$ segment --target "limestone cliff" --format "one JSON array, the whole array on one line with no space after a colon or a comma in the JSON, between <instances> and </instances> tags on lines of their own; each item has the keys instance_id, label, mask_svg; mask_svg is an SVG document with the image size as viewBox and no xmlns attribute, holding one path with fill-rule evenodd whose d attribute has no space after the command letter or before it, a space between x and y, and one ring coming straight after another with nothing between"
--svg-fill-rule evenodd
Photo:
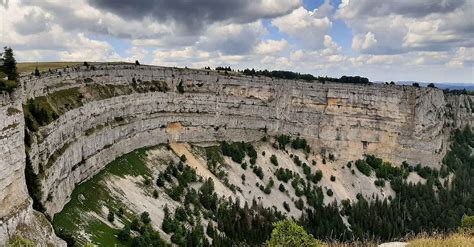
<instances>
[{"instance_id":1,"label":"limestone cliff","mask_svg":"<svg viewBox=\"0 0 474 247\"><path fill-rule=\"evenodd\" d=\"M24 133L24 122L21 93L17 90L11 94L4 94L0 95L0 194L0 246L3 246L8 240L17 236L25 237L35 242L45 244L51 244L57 246L64 245L62 241L55 236L51 226L44 215L33 210L31 200L27 192L25 180L25 156Z\"/></svg>"},{"instance_id":2,"label":"limestone cliff","mask_svg":"<svg viewBox=\"0 0 474 247\"><path fill-rule=\"evenodd\" d=\"M8 153L0 162L1 169L10 171L0 177L0 216L12 214L16 205L29 201L25 189L23 171L25 162L23 138L24 125L21 102L26 105L36 101L47 102L55 116L34 130L28 132L32 142L28 150L33 168L40 178L43 191L41 201L48 215L53 216L62 209L76 185L90 178L116 157L141 147L170 142L208 142L224 140L257 140L265 135L282 133L302 136L310 141L314 153L324 156L331 154L342 160L352 160L360 158L363 153L372 153L399 164L403 161L438 167L446 150L449 134L452 128L474 123L472 96L446 95L439 89L389 85L362 85L314 82L310 83L277 79L252 77L206 71L148 66L120 65L99 65L94 67L67 68L37 77L27 76L22 78L22 88L14 104L5 100L1 109L0 128L5 128L16 122L15 131L1 130L2 136L10 135L2 140L1 152ZM20 112L13 116L6 116L9 105L13 105ZM18 150L10 151L16 145Z\"/></svg>"}]
</instances>

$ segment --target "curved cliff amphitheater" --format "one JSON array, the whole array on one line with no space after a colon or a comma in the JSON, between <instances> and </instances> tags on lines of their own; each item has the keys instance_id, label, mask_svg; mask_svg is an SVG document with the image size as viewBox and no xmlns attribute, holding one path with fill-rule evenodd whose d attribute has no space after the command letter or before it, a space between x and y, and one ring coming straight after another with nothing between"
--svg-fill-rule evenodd
<instances>
[{"instance_id":1,"label":"curved cliff amphitheater","mask_svg":"<svg viewBox=\"0 0 474 247\"><path fill-rule=\"evenodd\" d=\"M439 168L449 147L451 130L469 125L474 127L473 106L474 96L444 94L440 89L378 84L363 85L326 82L306 82L247 76L235 73L150 66L100 64L95 66L68 68L42 73L40 77L25 75L20 80L21 87L12 93L0 95L0 244L19 234L42 244L65 245L54 233L50 222L60 213L69 201L84 201L84 194L71 198L76 187L92 178L116 159L139 149L149 160L177 160L184 154L188 165L192 166L203 179L213 178L217 192L251 203L253 199L259 198L265 206L274 206L284 212L281 201L291 201L291 197L275 189L271 196L255 187L255 182L266 185L277 167L269 159L273 154L281 167L292 168L295 155L306 165L311 163L325 174L319 183L325 192L329 187L334 195L323 200L327 204L334 200L355 199L359 192L370 197L375 194L383 198L395 195L391 188L381 189L374 186L375 176L362 176L358 170L343 168L348 162L363 158L364 154L374 155L399 166L404 162ZM247 183L241 181L241 172L229 167L227 180L221 181L206 165L206 151L223 141L253 143L258 155L257 162L266 176L259 181L249 168L246 172ZM130 199L129 209L138 213L146 209L147 199L125 188L134 184L131 176L110 180L114 188L122 188L116 193ZM274 139L282 135L306 140L305 150L289 149L290 152L275 148ZM161 217L150 212L153 221L159 229ZM235 161L225 155L222 161L233 167ZM297 217L301 213L291 204L290 215ZM107 208L99 210L97 218L106 218ZM415 175L408 177L414 181L423 180ZM159 198L166 200L166 194L160 192ZM150 176L161 171L158 167Z\"/></svg>"}]
</instances>

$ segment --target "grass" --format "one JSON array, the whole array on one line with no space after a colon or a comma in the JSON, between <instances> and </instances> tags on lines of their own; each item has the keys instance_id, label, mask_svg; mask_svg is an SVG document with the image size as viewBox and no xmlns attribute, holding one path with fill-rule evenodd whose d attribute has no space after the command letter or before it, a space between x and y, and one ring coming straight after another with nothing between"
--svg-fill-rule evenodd
<instances>
[{"instance_id":1,"label":"grass","mask_svg":"<svg viewBox=\"0 0 474 247\"><path fill-rule=\"evenodd\" d=\"M67 203L62 211L54 216L53 225L56 229L63 229L72 234L80 245L85 245L88 239L83 239L79 234L82 229L85 233L90 235L90 240L94 243L103 246L122 246L115 236L119 230L112 228L98 219L87 217L87 212L94 212L98 214L102 214L102 206L113 208L116 212L120 206L126 209L126 206L110 195L110 191L106 187L105 182L113 175L123 177L127 175L134 176L151 177L151 172L145 163L146 151L150 148L142 148L122 156L111 162L100 172L88 181L76 186L71 196L71 200ZM84 200L79 200L80 195L84 196Z\"/></svg>"},{"instance_id":2,"label":"grass","mask_svg":"<svg viewBox=\"0 0 474 247\"><path fill-rule=\"evenodd\" d=\"M474 247L474 236L465 235L456 233L448 236L442 236L428 237L422 236L416 239L409 241L408 247L454 247L463 246L470 247L468 246Z\"/></svg>"},{"instance_id":3,"label":"grass","mask_svg":"<svg viewBox=\"0 0 474 247\"><path fill-rule=\"evenodd\" d=\"M70 61L71 62L27 62L17 63L17 72L20 73L29 73L34 72L37 67L40 72L47 71L50 69L54 70L52 69L64 68L68 66L71 67L83 65L83 61L74 62ZM107 64L135 64L133 63L121 62L117 61L119 62L107 62ZM99 64L99 62L88 62L89 65L92 65Z\"/></svg>"},{"instance_id":4,"label":"grass","mask_svg":"<svg viewBox=\"0 0 474 247\"><path fill-rule=\"evenodd\" d=\"M29 73L34 72L37 67L40 72L44 71L48 71L50 69L54 69L63 68L69 66L69 67L82 65L84 63L82 62L26 62L24 63L18 63L17 65L17 69L18 73Z\"/></svg>"},{"instance_id":5,"label":"grass","mask_svg":"<svg viewBox=\"0 0 474 247\"><path fill-rule=\"evenodd\" d=\"M13 92L18 86L18 83L15 81L11 80L7 80L5 81L0 78L0 92L3 91L5 91L9 93Z\"/></svg>"}]
</instances>

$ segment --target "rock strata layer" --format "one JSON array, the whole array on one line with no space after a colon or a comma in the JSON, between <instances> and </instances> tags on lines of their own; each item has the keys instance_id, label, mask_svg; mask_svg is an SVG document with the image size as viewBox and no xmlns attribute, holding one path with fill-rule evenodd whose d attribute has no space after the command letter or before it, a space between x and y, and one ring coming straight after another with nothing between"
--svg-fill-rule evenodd
<instances>
[{"instance_id":1,"label":"rock strata layer","mask_svg":"<svg viewBox=\"0 0 474 247\"><path fill-rule=\"evenodd\" d=\"M42 191L41 203L45 206L45 213L52 216L62 210L75 186L96 174L115 158L138 148L169 142L210 142L226 140L241 141L258 140L266 135L286 134L302 136L310 142L314 152L325 156L331 154L342 160L354 160L366 153L375 154L396 164L406 161L410 163L438 167L448 147L450 130L473 123L474 96L460 95L447 95L435 88L417 88L409 86L381 85L360 85L335 83L305 82L253 77L207 71L147 66L121 65L99 65L94 67L69 68L39 77L22 76L22 87L12 95L3 95L0 101L0 145L2 175L0 179L0 218L11 218L17 206L30 201L26 189L24 176L25 156L23 108L22 104L52 95L63 95L67 92L79 94L79 102L75 102L53 106L59 114L55 120L30 133L32 140L28 152L34 172L39 175ZM16 108L15 114L9 115L8 108ZM6 231L0 226L0 241L5 240L1 233Z\"/></svg>"}]
</instances>

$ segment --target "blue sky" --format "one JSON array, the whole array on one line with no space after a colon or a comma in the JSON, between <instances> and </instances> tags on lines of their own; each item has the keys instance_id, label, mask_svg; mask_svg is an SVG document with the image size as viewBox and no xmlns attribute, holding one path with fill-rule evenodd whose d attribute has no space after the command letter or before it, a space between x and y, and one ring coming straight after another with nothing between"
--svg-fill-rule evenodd
<instances>
[{"instance_id":1,"label":"blue sky","mask_svg":"<svg viewBox=\"0 0 474 247\"><path fill-rule=\"evenodd\" d=\"M402 1L356 0L205 0L196 1L180 0L143 0L139 2L128 0L66 0L31 1L11 0L0 2L0 12L1 30L0 45L12 46L19 61L132 61L139 60L144 64L190 67L227 66L238 69L250 67L260 69L289 70L325 76L360 75L375 81L393 81L454 82L473 83L474 23L473 12L474 0L424 0Z\"/></svg>"}]
</instances>

